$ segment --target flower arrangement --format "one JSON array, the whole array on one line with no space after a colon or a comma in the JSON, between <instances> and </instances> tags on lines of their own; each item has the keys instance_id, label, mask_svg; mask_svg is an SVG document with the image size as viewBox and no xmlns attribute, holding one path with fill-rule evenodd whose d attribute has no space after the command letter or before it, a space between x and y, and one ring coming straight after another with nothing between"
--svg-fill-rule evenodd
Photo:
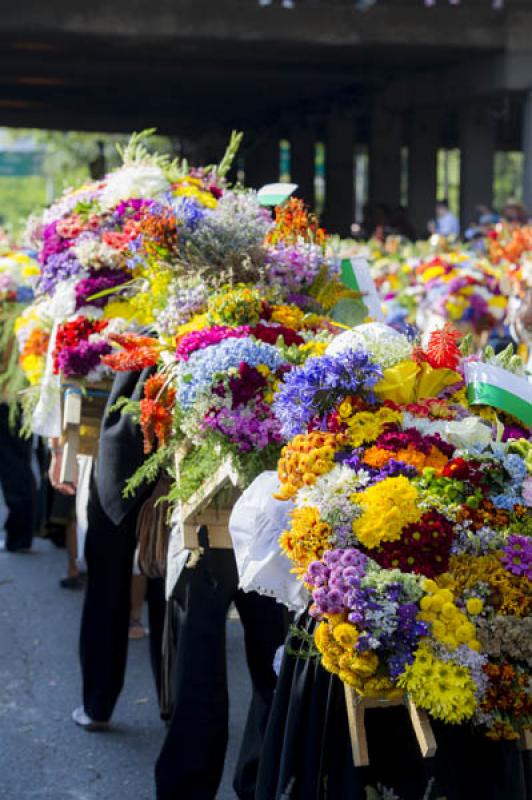
<instances>
[{"instance_id":1,"label":"flower arrangement","mask_svg":"<svg viewBox=\"0 0 532 800\"><path fill-rule=\"evenodd\" d=\"M272 409L274 396L282 376L297 363L302 363L317 350L325 348L332 337L323 319L314 314L305 314L296 306L269 303L258 288L247 284L227 285L209 295L204 314L196 315L186 324L179 326L173 350L161 339L141 337L111 337L124 348L105 357L104 363L118 370L159 364L156 381L146 385L144 397L140 405L140 419L148 454L158 447L154 457L171 442L173 451L183 439L195 453L194 471L203 477L206 472L203 464L198 466L199 454L203 453L212 467L213 451L220 461L229 454L244 484L265 468L275 466L282 442L281 426ZM187 471L190 459L180 466L180 485L186 495L197 483ZM163 435L159 435L158 425L161 419L165 420Z\"/></svg>"},{"instance_id":2,"label":"flower arrangement","mask_svg":"<svg viewBox=\"0 0 532 800\"><path fill-rule=\"evenodd\" d=\"M281 499L291 498L295 505L290 526L282 535L279 544L313 597L309 613L317 620L315 647L322 665L363 697L393 700L407 693L414 703L435 718L454 725L469 721L484 728L490 738L513 739L531 723L529 630L532 598L529 585L532 553L530 545L531 428L501 412L470 405L463 391L463 361L455 333L448 328L434 333L426 350L412 345L404 335L382 325L370 323L336 337L324 355L313 358L285 375L273 405L284 435L293 439L283 448L278 466Z\"/></svg>"},{"instance_id":3,"label":"flower arrangement","mask_svg":"<svg viewBox=\"0 0 532 800\"><path fill-rule=\"evenodd\" d=\"M0 362L1 366L0 391L2 402L7 402L12 410L11 419L19 401L19 393L25 386L27 379L35 373L35 367L26 362L28 367L27 372L20 361L16 343L17 317L27 308L33 297L33 290L39 274L38 264L28 253L10 248L6 241L0 250ZM39 349L40 345L35 342L33 346Z\"/></svg>"},{"instance_id":4,"label":"flower arrangement","mask_svg":"<svg viewBox=\"0 0 532 800\"><path fill-rule=\"evenodd\" d=\"M500 273L486 261L469 259L454 263L445 258L437 257L419 265L416 272L424 292L422 304L425 312L430 311L445 320L478 334L492 329L504 321L507 308L507 299L500 289Z\"/></svg>"}]
</instances>

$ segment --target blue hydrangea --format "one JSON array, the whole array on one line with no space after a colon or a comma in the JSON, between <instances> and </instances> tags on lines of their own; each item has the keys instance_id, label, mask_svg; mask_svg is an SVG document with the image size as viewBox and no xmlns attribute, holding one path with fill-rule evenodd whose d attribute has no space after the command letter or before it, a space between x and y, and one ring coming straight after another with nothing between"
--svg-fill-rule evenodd
<instances>
[{"instance_id":1,"label":"blue hydrangea","mask_svg":"<svg viewBox=\"0 0 532 800\"><path fill-rule=\"evenodd\" d=\"M228 338L218 344L193 352L188 361L181 363L181 369L177 399L183 410L190 409L202 393L209 391L214 384L227 376L228 371L232 369L238 369L241 363L254 367L265 364L273 373L286 362L274 346L248 338Z\"/></svg>"}]
</instances>

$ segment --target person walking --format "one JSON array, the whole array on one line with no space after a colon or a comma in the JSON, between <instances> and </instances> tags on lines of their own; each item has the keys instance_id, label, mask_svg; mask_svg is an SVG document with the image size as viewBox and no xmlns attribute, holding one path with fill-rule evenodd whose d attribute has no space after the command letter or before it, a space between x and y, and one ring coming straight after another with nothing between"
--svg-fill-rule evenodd
<instances>
[{"instance_id":1,"label":"person walking","mask_svg":"<svg viewBox=\"0 0 532 800\"><path fill-rule=\"evenodd\" d=\"M110 410L120 396L140 399L144 381L149 374L146 370L141 373L119 373L114 381L103 417L98 454L93 469L88 495L85 553L87 568L87 582L80 629L80 653L83 704L72 712L72 720L90 732L108 728L117 701L123 686L126 668L131 604L131 588L136 540L136 523L140 508L150 488L132 497L123 498L124 483L144 461L141 431L130 417ZM161 647L165 608L163 579L147 580L147 596L149 620L151 664L158 694L160 689ZM60 448L54 448L50 473L57 487L61 488L58 478L60 472L62 453Z\"/></svg>"}]
</instances>

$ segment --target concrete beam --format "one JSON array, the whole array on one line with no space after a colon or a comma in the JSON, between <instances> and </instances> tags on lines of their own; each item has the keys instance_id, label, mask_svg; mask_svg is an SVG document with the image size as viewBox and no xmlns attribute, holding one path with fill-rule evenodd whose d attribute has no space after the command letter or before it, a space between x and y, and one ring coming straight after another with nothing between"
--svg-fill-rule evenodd
<instances>
[{"instance_id":1,"label":"concrete beam","mask_svg":"<svg viewBox=\"0 0 532 800\"><path fill-rule=\"evenodd\" d=\"M322 216L323 223L329 232L339 234L343 236L349 236L354 218L355 193L354 178L354 155L355 137L354 120L352 116L334 111L329 117L326 128L325 197L325 206Z\"/></svg>"},{"instance_id":2,"label":"concrete beam","mask_svg":"<svg viewBox=\"0 0 532 800\"><path fill-rule=\"evenodd\" d=\"M0 21L0 36L22 36L27 40L35 36L81 34L85 36L111 36L123 40L132 37L164 41L170 39L186 42L190 48L194 42L219 39L247 42L287 42L291 44L340 48L382 45L406 46L410 49L448 46L464 51L503 48L506 40L505 22L512 16L494 13L487 6L450 8L443 4L430 10L407 4L392 7L379 4L366 13L357 12L350 3L346 5L314 6L298 5L290 12L276 6L261 8L255 0L240 2L232 0L159 0L156 4L149 0L95 0L90 4L73 3L66 0L49 0L44 6L41 0L3 0ZM520 12L520 20L528 22L530 15Z\"/></svg>"},{"instance_id":3,"label":"concrete beam","mask_svg":"<svg viewBox=\"0 0 532 800\"><path fill-rule=\"evenodd\" d=\"M532 209L532 87L527 92L524 103L523 114L522 148L524 157L523 170L523 203L528 210Z\"/></svg>"},{"instance_id":4,"label":"concrete beam","mask_svg":"<svg viewBox=\"0 0 532 800\"><path fill-rule=\"evenodd\" d=\"M312 209L315 203L315 171L316 147L316 137L314 129L307 125L302 125L291 132L290 137L290 173L291 181L298 184L297 196L302 197Z\"/></svg>"},{"instance_id":5,"label":"concrete beam","mask_svg":"<svg viewBox=\"0 0 532 800\"><path fill-rule=\"evenodd\" d=\"M280 136L274 131L261 138L252 139L252 135L247 137L248 145L244 153L244 169L246 185L252 188L258 189L267 184L278 182L280 173Z\"/></svg>"},{"instance_id":6,"label":"concrete beam","mask_svg":"<svg viewBox=\"0 0 532 800\"><path fill-rule=\"evenodd\" d=\"M408 216L417 236L422 237L427 234L427 221L433 218L437 191L437 151L439 142L440 122L440 115L436 112L430 113L425 110L418 110L412 115L409 142L408 177Z\"/></svg>"},{"instance_id":7,"label":"concrete beam","mask_svg":"<svg viewBox=\"0 0 532 800\"><path fill-rule=\"evenodd\" d=\"M403 119L401 113L388 107L385 96L375 96L370 123L369 174L369 202L371 207L384 204L392 208L400 205L401 182L401 152Z\"/></svg>"},{"instance_id":8,"label":"concrete beam","mask_svg":"<svg viewBox=\"0 0 532 800\"><path fill-rule=\"evenodd\" d=\"M491 206L493 197L494 164L495 148L495 120L488 107L478 104L471 104L462 110L460 114L460 142L461 158L460 181L460 209L461 223L463 229L476 219L476 207L480 204Z\"/></svg>"}]
</instances>

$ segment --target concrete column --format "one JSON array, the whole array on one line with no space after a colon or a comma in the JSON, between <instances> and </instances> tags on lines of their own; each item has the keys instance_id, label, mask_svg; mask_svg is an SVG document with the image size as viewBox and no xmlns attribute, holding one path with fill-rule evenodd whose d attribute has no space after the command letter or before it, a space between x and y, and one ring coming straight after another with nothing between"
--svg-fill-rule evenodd
<instances>
[{"instance_id":1,"label":"concrete column","mask_svg":"<svg viewBox=\"0 0 532 800\"><path fill-rule=\"evenodd\" d=\"M427 222L434 217L434 212L437 190L437 153L439 141L440 116L436 111L424 109L415 111L412 116L409 141L408 176L408 217L418 237L422 238L427 235Z\"/></svg>"},{"instance_id":2,"label":"concrete column","mask_svg":"<svg viewBox=\"0 0 532 800\"><path fill-rule=\"evenodd\" d=\"M385 98L376 96L374 101L370 123L369 174L369 200L370 206L373 211L377 205L386 205L392 209L400 205L401 193L401 152L403 119L399 111L388 108Z\"/></svg>"},{"instance_id":3,"label":"concrete column","mask_svg":"<svg viewBox=\"0 0 532 800\"><path fill-rule=\"evenodd\" d=\"M267 184L278 182L280 173L280 155L279 138L278 134L274 132L256 140L246 149L244 165L245 179L245 185L251 188L258 189Z\"/></svg>"},{"instance_id":4,"label":"concrete column","mask_svg":"<svg viewBox=\"0 0 532 800\"><path fill-rule=\"evenodd\" d=\"M314 130L309 126L301 126L292 131L290 137L290 176L292 182L298 184L298 188L295 194L300 197L313 209L315 201L315 158L316 138Z\"/></svg>"},{"instance_id":5,"label":"concrete column","mask_svg":"<svg viewBox=\"0 0 532 800\"><path fill-rule=\"evenodd\" d=\"M528 212L532 211L532 89L529 89L525 96L523 106L522 140L523 160L523 202Z\"/></svg>"},{"instance_id":6,"label":"concrete column","mask_svg":"<svg viewBox=\"0 0 532 800\"><path fill-rule=\"evenodd\" d=\"M354 220L355 187L354 174L354 162L355 128L352 116L338 112L332 112L327 122L326 135L325 176L325 206L322 216L323 223L329 232L346 236L350 235L351 227Z\"/></svg>"},{"instance_id":7,"label":"concrete column","mask_svg":"<svg viewBox=\"0 0 532 800\"><path fill-rule=\"evenodd\" d=\"M460 213L462 230L466 228L476 217L476 208L478 204L492 205L493 196L494 166L495 146L495 121L488 105L471 104L460 111Z\"/></svg>"}]
</instances>

